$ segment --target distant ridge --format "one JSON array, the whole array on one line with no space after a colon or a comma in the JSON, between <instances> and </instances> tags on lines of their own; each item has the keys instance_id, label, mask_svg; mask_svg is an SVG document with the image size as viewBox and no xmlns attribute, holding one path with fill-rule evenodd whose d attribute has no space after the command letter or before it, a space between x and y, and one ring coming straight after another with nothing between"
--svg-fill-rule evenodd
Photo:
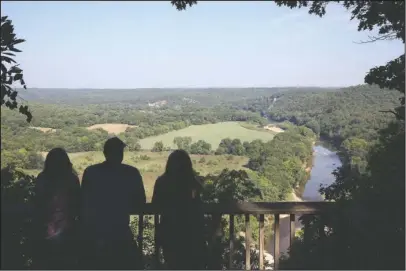
<instances>
[{"instance_id":1,"label":"distant ridge","mask_svg":"<svg viewBox=\"0 0 406 271\"><path fill-rule=\"evenodd\" d=\"M22 88L16 88L16 90L26 91L33 90L91 90L147 90L206 90L221 89L225 90L244 89L310 89L308 88L315 89L337 89L346 88L352 86L330 86L326 87L316 86L285 86L281 87L277 86L278 87L175 87L153 88L53 88L29 87L28 86L26 90Z\"/></svg>"},{"instance_id":2,"label":"distant ridge","mask_svg":"<svg viewBox=\"0 0 406 271\"><path fill-rule=\"evenodd\" d=\"M170 100L170 102L164 106L183 105L187 105L189 101L193 100L200 106L210 106L221 105L241 100L254 99L261 97L270 97L275 94L289 92L324 92L339 91L341 88L330 87L326 88L320 87L262 87L240 88L162 88L146 88L124 89L93 89L61 88L31 88L19 92L19 95L25 100L29 102L37 102L49 104L70 105L82 105L80 106L95 104L117 104L141 107L161 101Z\"/></svg>"}]
</instances>

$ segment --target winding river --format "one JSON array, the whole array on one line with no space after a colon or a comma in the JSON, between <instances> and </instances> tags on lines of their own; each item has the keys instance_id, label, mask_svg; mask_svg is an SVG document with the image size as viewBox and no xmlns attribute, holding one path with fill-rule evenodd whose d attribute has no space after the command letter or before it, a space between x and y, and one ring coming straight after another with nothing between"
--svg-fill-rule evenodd
<instances>
[{"instance_id":1,"label":"winding river","mask_svg":"<svg viewBox=\"0 0 406 271\"><path fill-rule=\"evenodd\" d=\"M341 166L341 162L340 159L336 153L320 145L313 146L314 153L313 158L313 167L312 167L309 181L307 182L303 193L301 197L304 201L319 201L323 200L319 192L320 185L329 185L333 183L335 179L334 175L332 173L335 169Z\"/></svg>"},{"instance_id":2,"label":"winding river","mask_svg":"<svg viewBox=\"0 0 406 271\"><path fill-rule=\"evenodd\" d=\"M305 201L322 201L323 199L318 191L321 185L329 185L334 182L335 178L332 172L337 168L341 166L341 161L336 153L320 145L314 146L313 166L311 170L310 178L305 187L301 198ZM289 246L289 217L280 218L280 253L286 253ZM267 243L267 250L272 256L274 252L274 241L272 237ZM301 223L296 219L296 227L301 229Z\"/></svg>"}]
</instances>

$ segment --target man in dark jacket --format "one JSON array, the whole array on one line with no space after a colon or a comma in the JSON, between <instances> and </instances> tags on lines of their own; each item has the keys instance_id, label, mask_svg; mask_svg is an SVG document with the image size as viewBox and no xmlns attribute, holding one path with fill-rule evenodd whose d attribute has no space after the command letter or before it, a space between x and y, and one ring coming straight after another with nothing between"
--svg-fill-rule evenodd
<instances>
[{"instance_id":1,"label":"man in dark jacket","mask_svg":"<svg viewBox=\"0 0 406 271\"><path fill-rule=\"evenodd\" d=\"M104 153L106 160L102 163L90 166L84 171L82 182L82 214L81 219L83 227L83 240L86 244L86 249L83 253L83 263L85 269L137 269L140 265L140 254L137 250L129 224L129 217L132 212L141 208L146 202L145 190L143 185L142 178L137 168L128 165L122 164L124 153L125 144L119 138L115 137L107 140L104 146Z\"/></svg>"}]
</instances>

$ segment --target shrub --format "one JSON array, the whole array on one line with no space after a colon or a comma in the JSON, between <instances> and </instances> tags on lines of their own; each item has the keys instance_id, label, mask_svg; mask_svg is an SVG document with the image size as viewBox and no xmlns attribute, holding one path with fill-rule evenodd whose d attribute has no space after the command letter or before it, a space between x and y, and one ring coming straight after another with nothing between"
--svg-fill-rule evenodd
<instances>
[{"instance_id":1,"label":"shrub","mask_svg":"<svg viewBox=\"0 0 406 271\"><path fill-rule=\"evenodd\" d=\"M211 160L207 162L207 165L212 166L218 165L218 162L214 160Z\"/></svg>"},{"instance_id":2,"label":"shrub","mask_svg":"<svg viewBox=\"0 0 406 271\"><path fill-rule=\"evenodd\" d=\"M146 161L151 159L152 158L147 155L141 155L140 154L139 159L144 160Z\"/></svg>"}]
</instances>

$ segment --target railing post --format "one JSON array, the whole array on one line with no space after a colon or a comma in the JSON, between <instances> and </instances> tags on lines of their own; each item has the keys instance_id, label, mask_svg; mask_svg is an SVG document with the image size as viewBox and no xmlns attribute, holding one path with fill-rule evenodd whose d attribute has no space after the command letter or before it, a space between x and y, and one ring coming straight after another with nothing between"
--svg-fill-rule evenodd
<instances>
[{"instance_id":1,"label":"railing post","mask_svg":"<svg viewBox=\"0 0 406 271\"><path fill-rule=\"evenodd\" d=\"M230 248L229 255L229 269L232 270L233 268L233 263L234 245L234 215L230 215L229 217L230 221L229 226L229 250Z\"/></svg>"},{"instance_id":2,"label":"railing post","mask_svg":"<svg viewBox=\"0 0 406 271\"><path fill-rule=\"evenodd\" d=\"M141 253L141 255L144 255L144 246L143 248L144 242L144 215L142 214L141 213L138 217L138 237L137 239L138 243L138 247Z\"/></svg>"},{"instance_id":3,"label":"railing post","mask_svg":"<svg viewBox=\"0 0 406 271\"><path fill-rule=\"evenodd\" d=\"M293 241L294 241L296 228L295 221L295 214L290 214L290 247L292 247Z\"/></svg>"},{"instance_id":4,"label":"railing post","mask_svg":"<svg viewBox=\"0 0 406 271\"><path fill-rule=\"evenodd\" d=\"M274 229L274 269L272 270L278 270L279 266L280 248L280 233L279 228L280 220L280 216L279 214L275 214Z\"/></svg>"},{"instance_id":5,"label":"railing post","mask_svg":"<svg viewBox=\"0 0 406 271\"><path fill-rule=\"evenodd\" d=\"M251 268L250 258L251 254L251 233L250 220L250 216L251 215L247 214L245 216L245 234L246 252L246 270L250 270Z\"/></svg>"},{"instance_id":6,"label":"railing post","mask_svg":"<svg viewBox=\"0 0 406 271\"><path fill-rule=\"evenodd\" d=\"M309 233L309 229L310 225L309 224L309 220L310 216L306 214L304 215L302 215L302 223L304 224L303 227L303 238L304 242L307 242L309 239L310 238Z\"/></svg>"},{"instance_id":7,"label":"railing post","mask_svg":"<svg viewBox=\"0 0 406 271\"><path fill-rule=\"evenodd\" d=\"M144 223L143 218L144 218L143 214L140 214L138 217L138 235L137 240L140 256L141 261L143 261L143 254L144 256L143 249L143 235Z\"/></svg>"},{"instance_id":8,"label":"railing post","mask_svg":"<svg viewBox=\"0 0 406 271\"><path fill-rule=\"evenodd\" d=\"M260 214L259 231L259 268L260 270L264 270L264 214Z\"/></svg>"},{"instance_id":9,"label":"railing post","mask_svg":"<svg viewBox=\"0 0 406 271\"><path fill-rule=\"evenodd\" d=\"M213 228L211 242L209 252L210 252L209 261L209 269L213 270L220 269L221 269L221 256L222 252L219 245L219 238L220 240L222 235L221 222L221 214L213 214L212 216Z\"/></svg>"},{"instance_id":10,"label":"railing post","mask_svg":"<svg viewBox=\"0 0 406 271\"><path fill-rule=\"evenodd\" d=\"M155 247L154 245L155 251L155 263L157 268L157 270L160 265L160 249L158 237L159 223L160 223L159 218L159 214L155 214L154 217L154 233Z\"/></svg>"},{"instance_id":11,"label":"railing post","mask_svg":"<svg viewBox=\"0 0 406 271\"><path fill-rule=\"evenodd\" d=\"M325 229L325 225L324 225L323 221L320 221L319 231L319 235L320 239L322 239L326 237Z\"/></svg>"}]
</instances>

